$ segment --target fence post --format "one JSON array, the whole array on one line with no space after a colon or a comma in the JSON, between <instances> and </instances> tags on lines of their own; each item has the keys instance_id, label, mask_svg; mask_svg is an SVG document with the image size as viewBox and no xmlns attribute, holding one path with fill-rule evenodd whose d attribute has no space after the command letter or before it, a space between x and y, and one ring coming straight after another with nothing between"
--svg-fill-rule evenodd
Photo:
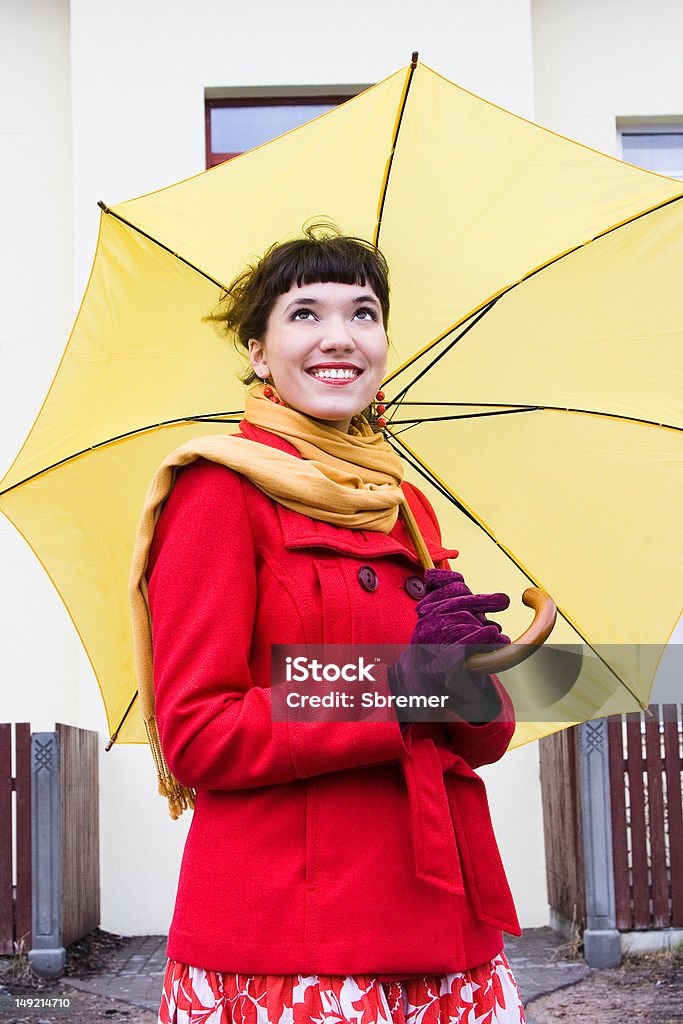
<instances>
[{"instance_id":1,"label":"fence post","mask_svg":"<svg viewBox=\"0 0 683 1024\"><path fill-rule=\"evenodd\" d=\"M44 977L58 977L65 966L66 954L62 941L61 812L59 736L55 733L33 733L31 741L32 802L32 948L29 954L29 963L36 973Z\"/></svg>"},{"instance_id":2,"label":"fence post","mask_svg":"<svg viewBox=\"0 0 683 1024\"><path fill-rule=\"evenodd\" d=\"M12 837L12 780L11 757L11 725L2 723L0 727L0 955L10 955L14 953L13 890L12 873L13 862Z\"/></svg>"},{"instance_id":3,"label":"fence post","mask_svg":"<svg viewBox=\"0 0 683 1024\"><path fill-rule=\"evenodd\" d=\"M617 967L621 962L620 934L616 927L608 737L608 724L606 718L581 724L579 732L579 752L581 799L583 822L585 870L586 926L584 933L584 953L587 964L595 968Z\"/></svg>"}]
</instances>

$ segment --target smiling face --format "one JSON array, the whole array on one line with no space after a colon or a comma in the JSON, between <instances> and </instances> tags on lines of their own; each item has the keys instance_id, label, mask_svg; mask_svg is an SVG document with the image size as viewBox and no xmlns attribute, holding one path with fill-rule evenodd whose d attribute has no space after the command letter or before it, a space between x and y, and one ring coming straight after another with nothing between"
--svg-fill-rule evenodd
<instances>
[{"instance_id":1,"label":"smiling face","mask_svg":"<svg viewBox=\"0 0 683 1024\"><path fill-rule=\"evenodd\" d=\"M269 377L285 405L347 433L352 418L368 406L377 392L386 370L388 343L379 301L370 287L332 282L323 282L293 287L274 301L264 338L249 340L249 358L255 373L263 379Z\"/></svg>"}]
</instances>

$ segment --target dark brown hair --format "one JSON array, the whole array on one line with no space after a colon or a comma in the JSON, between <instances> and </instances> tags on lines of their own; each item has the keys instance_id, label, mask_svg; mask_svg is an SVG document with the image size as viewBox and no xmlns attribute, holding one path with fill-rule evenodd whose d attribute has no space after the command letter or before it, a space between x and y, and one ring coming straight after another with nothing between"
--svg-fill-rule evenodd
<instances>
[{"instance_id":1,"label":"dark brown hair","mask_svg":"<svg viewBox=\"0 0 683 1024\"><path fill-rule=\"evenodd\" d=\"M389 316L389 271L385 257L375 245L361 238L345 235L330 221L316 220L303 226L303 237L272 245L259 260L246 266L225 290L215 310L204 319L219 324L227 336L232 336L238 351L247 352L249 339L263 340L269 317L276 299L296 285L330 282L368 286L373 290L379 301L386 330ZM258 379L250 366L242 376L243 383L250 384Z\"/></svg>"}]
</instances>

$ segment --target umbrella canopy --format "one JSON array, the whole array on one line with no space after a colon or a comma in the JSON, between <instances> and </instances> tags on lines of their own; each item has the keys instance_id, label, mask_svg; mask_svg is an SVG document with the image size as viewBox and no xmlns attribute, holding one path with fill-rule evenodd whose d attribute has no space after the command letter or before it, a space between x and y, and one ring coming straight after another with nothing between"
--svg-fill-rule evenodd
<instances>
[{"instance_id":1,"label":"umbrella canopy","mask_svg":"<svg viewBox=\"0 0 683 1024\"><path fill-rule=\"evenodd\" d=\"M145 742L136 696L127 586L134 537L145 493L156 467L171 450L202 433L233 433L245 400L235 350L201 319L216 305L223 285L274 242L296 236L311 216L333 218L344 232L377 240L387 257L392 273L391 366L385 387L389 403L387 435L436 506L446 541L463 551L458 564L473 588L518 594L531 583L550 592L558 605L557 643L583 643L596 653L583 667L591 698L576 695L541 716L554 722L519 722L515 745L575 720L639 707L648 697L658 660L680 614L681 360L683 333L683 184L595 152L487 103L416 62L340 107L256 150L173 186L103 210L92 273L71 337L34 426L0 486L0 508L27 540L63 598L101 685L110 730L123 742ZM530 616L521 606L505 614L506 633L521 632Z\"/></svg>"}]
</instances>

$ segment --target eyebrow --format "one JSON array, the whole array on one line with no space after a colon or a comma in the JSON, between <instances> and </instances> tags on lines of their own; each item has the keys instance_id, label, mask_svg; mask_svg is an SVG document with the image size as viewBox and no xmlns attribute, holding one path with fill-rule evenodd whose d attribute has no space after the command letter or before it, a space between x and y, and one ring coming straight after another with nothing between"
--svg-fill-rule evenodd
<instances>
[{"instance_id":1,"label":"eyebrow","mask_svg":"<svg viewBox=\"0 0 683 1024\"><path fill-rule=\"evenodd\" d=\"M320 300L313 297L299 297L288 304L285 310L285 314L291 307L304 306L311 306L320 305ZM355 304L370 303L379 308L380 304L376 297L370 294L366 294L356 297L351 301Z\"/></svg>"}]
</instances>

